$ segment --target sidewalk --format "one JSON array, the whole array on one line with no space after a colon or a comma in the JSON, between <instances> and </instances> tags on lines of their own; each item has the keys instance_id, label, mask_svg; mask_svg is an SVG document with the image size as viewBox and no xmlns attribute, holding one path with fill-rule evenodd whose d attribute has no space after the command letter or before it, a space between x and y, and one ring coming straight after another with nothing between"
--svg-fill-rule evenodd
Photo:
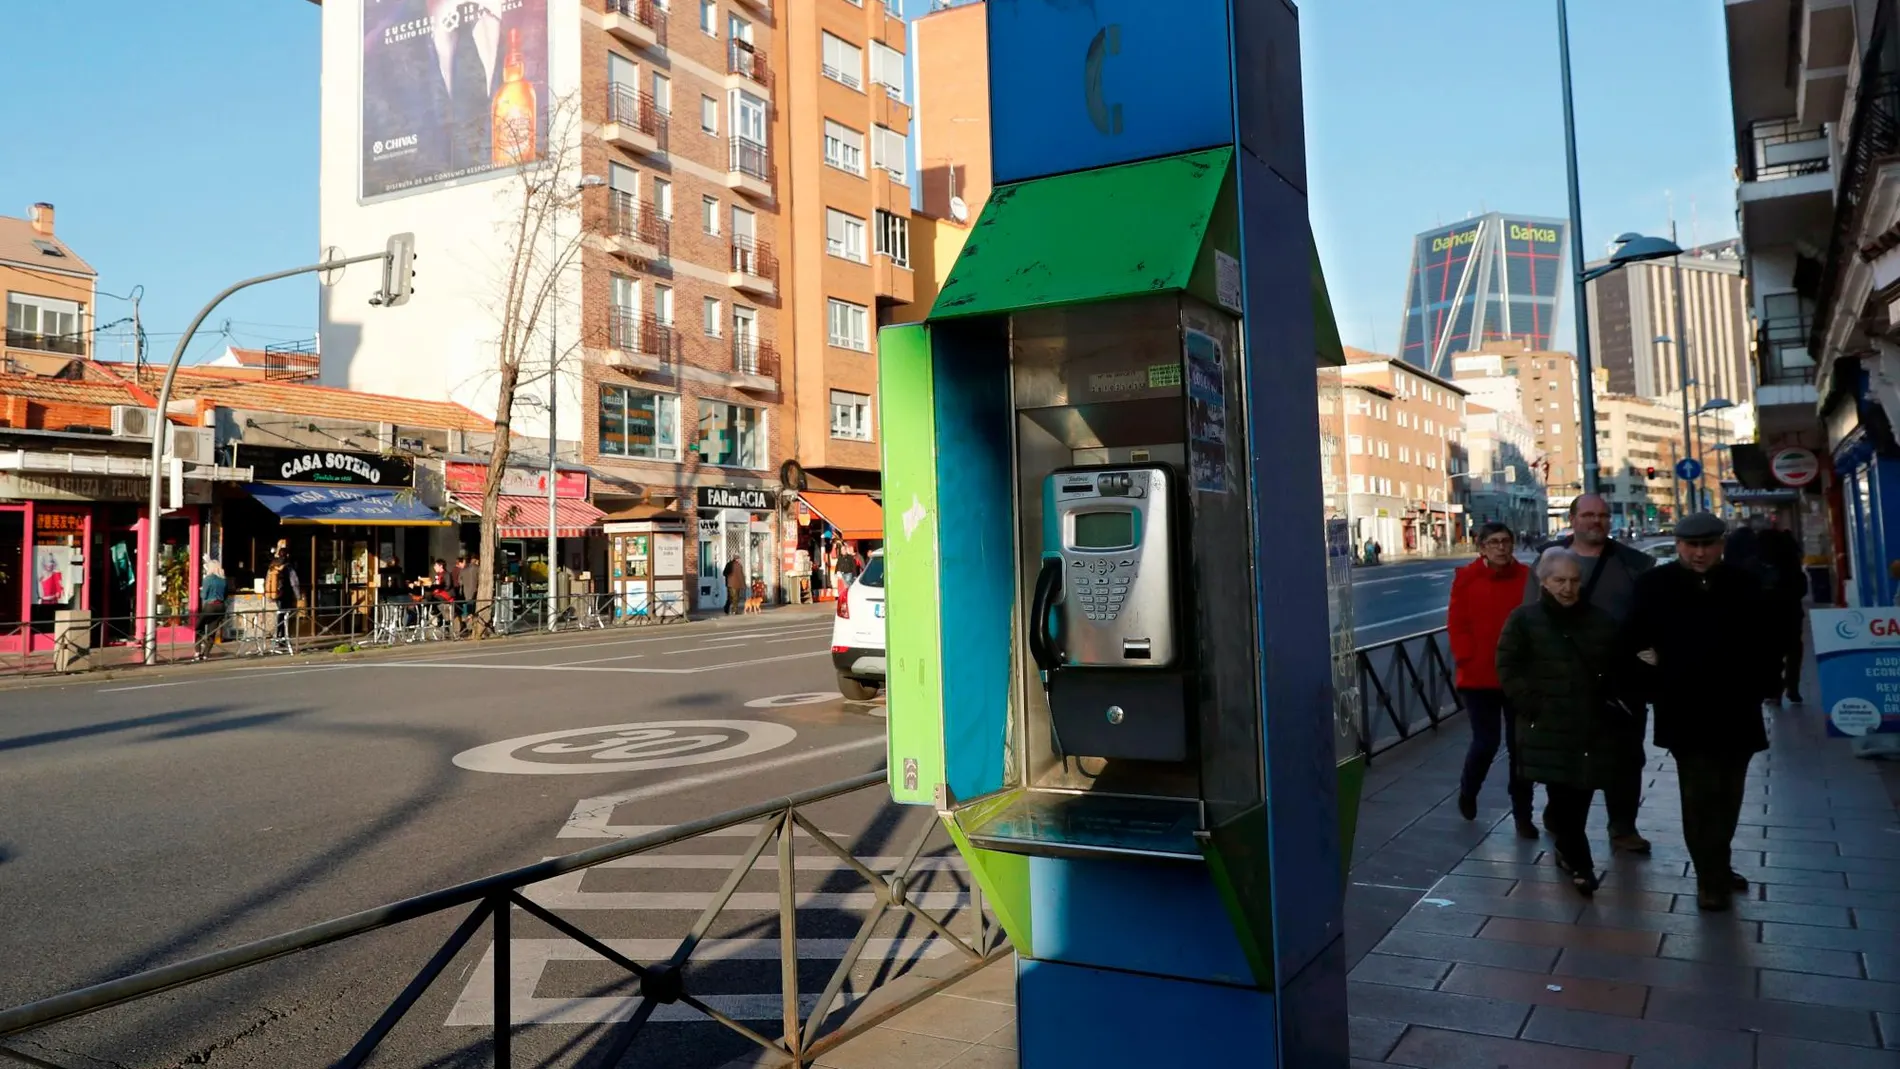
<instances>
[{"instance_id":1,"label":"sidewalk","mask_svg":"<svg viewBox=\"0 0 1900 1069\"><path fill-rule=\"evenodd\" d=\"M1727 914L1698 914L1681 829L1674 765L1665 752L1652 752L1641 825L1655 846L1650 856L1610 855L1600 802L1592 813L1595 848L1609 874L1593 901L1578 898L1548 861L1548 840L1518 841L1509 822L1500 766L1485 787L1479 821L1467 823L1456 814L1455 793L1466 733L1459 719L1381 756L1368 775L1346 905L1352 1069L1384 1065L1431 1069L1900 1069L1900 763L1855 760L1842 740L1826 738L1812 705L1782 710L1771 718L1772 751L1755 759L1735 855L1736 867L1754 883ZM1013 963L1005 961L895 1017L819 1060L831 1069L1007 1069L1016 1065L1014 1028L997 1028L998 1014L1013 1009Z\"/></svg>"}]
</instances>

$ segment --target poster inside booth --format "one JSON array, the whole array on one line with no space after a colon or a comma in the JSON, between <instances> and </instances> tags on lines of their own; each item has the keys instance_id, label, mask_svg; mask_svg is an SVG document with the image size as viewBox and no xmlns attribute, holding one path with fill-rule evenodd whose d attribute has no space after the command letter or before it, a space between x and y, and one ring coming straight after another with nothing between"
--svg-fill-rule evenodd
<instances>
[{"instance_id":1,"label":"poster inside booth","mask_svg":"<svg viewBox=\"0 0 1900 1069\"><path fill-rule=\"evenodd\" d=\"M1815 609L1809 616L1827 733L1837 737L1862 737L1885 733L1900 733L1900 609Z\"/></svg>"}]
</instances>

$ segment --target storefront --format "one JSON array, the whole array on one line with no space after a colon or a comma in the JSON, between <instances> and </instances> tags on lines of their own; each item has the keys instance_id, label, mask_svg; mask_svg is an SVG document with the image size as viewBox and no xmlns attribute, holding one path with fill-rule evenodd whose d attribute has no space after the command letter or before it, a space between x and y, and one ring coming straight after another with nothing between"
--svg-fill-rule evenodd
<instances>
[{"instance_id":1,"label":"storefront","mask_svg":"<svg viewBox=\"0 0 1900 1069\"><path fill-rule=\"evenodd\" d=\"M497 505L497 561L491 562L504 582L522 582L522 596L545 598L549 512L546 468L509 467L504 472ZM601 522L605 514L589 502L589 474L585 468L560 467L555 474L555 523L557 566L573 578L596 575L605 566L606 554ZM479 546L480 524L488 466L485 460L450 460L444 463L444 478L452 511L461 524L460 543L472 552Z\"/></svg>"},{"instance_id":2,"label":"storefront","mask_svg":"<svg viewBox=\"0 0 1900 1069\"><path fill-rule=\"evenodd\" d=\"M861 561L883 544L883 514L880 502L866 493L806 490L799 494L795 516L799 529L797 562L801 585L807 580L804 570L809 564L809 585L815 600L828 600L836 593L832 574L840 548L848 543Z\"/></svg>"},{"instance_id":3,"label":"storefront","mask_svg":"<svg viewBox=\"0 0 1900 1069\"><path fill-rule=\"evenodd\" d=\"M184 505L161 515L155 540L145 517L149 483L142 477L19 470L0 472L0 651L19 652L51 650L54 618L62 610L82 610L91 614L94 645L131 644L143 637L137 618L143 603L143 561L148 553L157 553L158 642L189 641L205 540L205 505L211 501L211 484L198 480L183 481Z\"/></svg>"},{"instance_id":4,"label":"storefront","mask_svg":"<svg viewBox=\"0 0 1900 1069\"><path fill-rule=\"evenodd\" d=\"M309 631L345 635L370 631L379 579L393 561L403 585L430 574L432 560L455 555L450 522L416 497L413 464L406 458L345 451L237 445L238 466L252 468L257 482L245 486L224 505L225 565L233 592L262 592L273 548L282 542L297 573Z\"/></svg>"},{"instance_id":5,"label":"storefront","mask_svg":"<svg viewBox=\"0 0 1900 1069\"><path fill-rule=\"evenodd\" d=\"M684 565L685 519L679 512L654 506L640 506L606 517L603 522L608 548L606 590L611 596L612 614L616 617L646 617L665 618L687 612Z\"/></svg>"},{"instance_id":6,"label":"storefront","mask_svg":"<svg viewBox=\"0 0 1900 1069\"><path fill-rule=\"evenodd\" d=\"M698 572L695 607L702 610L726 608L727 591L723 572L728 561L741 560L748 582L764 582L768 604L780 600L781 579L774 519L776 491L770 487L698 486L695 497Z\"/></svg>"}]
</instances>

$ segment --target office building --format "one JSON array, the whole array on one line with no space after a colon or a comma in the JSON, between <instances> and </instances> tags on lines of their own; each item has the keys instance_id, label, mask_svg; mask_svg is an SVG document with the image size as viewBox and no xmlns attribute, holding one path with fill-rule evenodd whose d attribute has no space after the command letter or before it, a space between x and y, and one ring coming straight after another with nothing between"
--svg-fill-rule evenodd
<instances>
[{"instance_id":1,"label":"office building","mask_svg":"<svg viewBox=\"0 0 1900 1069\"><path fill-rule=\"evenodd\" d=\"M1344 470L1354 546L1376 539L1387 555L1433 551L1466 538L1462 493L1454 484L1466 469L1463 430L1466 392L1457 385L1384 354L1347 348L1347 364L1340 372L1345 434Z\"/></svg>"},{"instance_id":2,"label":"office building","mask_svg":"<svg viewBox=\"0 0 1900 1069\"><path fill-rule=\"evenodd\" d=\"M1524 339L1532 350L1549 350L1558 314L1568 224L1565 220L1491 213L1421 233L1415 238L1400 332L1400 359L1441 377L1450 377L1452 356L1503 339Z\"/></svg>"},{"instance_id":3,"label":"office building","mask_svg":"<svg viewBox=\"0 0 1900 1069\"><path fill-rule=\"evenodd\" d=\"M1454 356L1454 381L1483 405L1501 411L1516 411L1532 430L1533 465L1545 484L1548 511L1554 527L1566 526L1570 502L1582 488L1577 365L1572 353L1530 348L1524 341L1512 339L1487 343L1482 349Z\"/></svg>"},{"instance_id":4,"label":"office building","mask_svg":"<svg viewBox=\"0 0 1900 1069\"><path fill-rule=\"evenodd\" d=\"M1540 471L1531 459L1535 456L1533 432L1516 407L1493 409L1468 396L1463 434L1469 467L1463 483L1463 498L1472 530L1487 522L1503 522L1522 539L1547 531L1547 511Z\"/></svg>"},{"instance_id":5,"label":"office building","mask_svg":"<svg viewBox=\"0 0 1900 1069\"><path fill-rule=\"evenodd\" d=\"M1671 259L1634 264L1588 282L1591 337L1599 368L1609 371L1608 386L1615 393L1654 397L1680 389L1682 375L1676 346L1675 264ZM1688 250L1680 264L1683 286L1682 313L1692 395L1703 401L1720 397L1740 405L1752 403L1755 384L1751 365L1752 325L1738 242L1733 240Z\"/></svg>"}]
</instances>

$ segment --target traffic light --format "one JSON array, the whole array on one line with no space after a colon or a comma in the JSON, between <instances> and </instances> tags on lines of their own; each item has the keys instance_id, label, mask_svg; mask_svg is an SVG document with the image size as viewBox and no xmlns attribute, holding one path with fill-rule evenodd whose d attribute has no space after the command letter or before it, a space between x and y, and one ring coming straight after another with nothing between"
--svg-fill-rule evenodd
<instances>
[{"instance_id":1,"label":"traffic light","mask_svg":"<svg viewBox=\"0 0 1900 1069\"><path fill-rule=\"evenodd\" d=\"M1645 468L1645 475L1647 479L1655 479L1657 476L1657 468L1653 466L1650 466Z\"/></svg>"},{"instance_id":2,"label":"traffic light","mask_svg":"<svg viewBox=\"0 0 1900 1069\"><path fill-rule=\"evenodd\" d=\"M384 263L384 274L379 303L388 308L406 303L413 292L415 245L413 232L405 232L390 236L388 241Z\"/></svg>"}]
</instances>

